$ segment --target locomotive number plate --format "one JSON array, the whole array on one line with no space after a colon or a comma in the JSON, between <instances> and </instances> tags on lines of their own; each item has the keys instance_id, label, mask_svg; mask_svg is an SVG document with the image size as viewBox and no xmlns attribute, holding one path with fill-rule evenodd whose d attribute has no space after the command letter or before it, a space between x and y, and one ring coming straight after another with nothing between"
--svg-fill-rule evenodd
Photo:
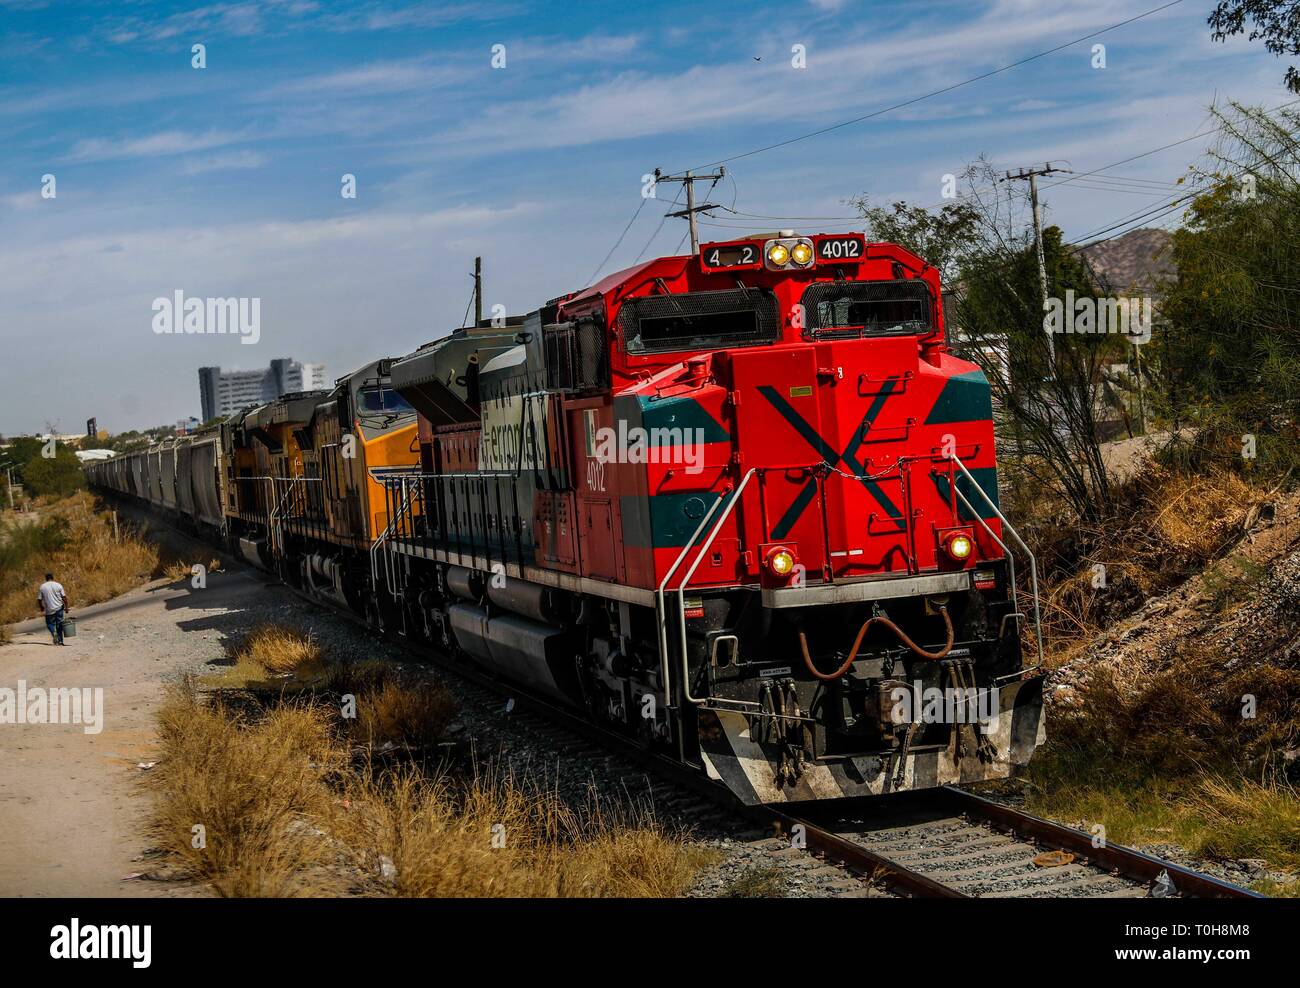
<instances>
[{"instance_id":1,"label":"locomotive number plate","mask_svg":"<svg viewBox=\"0 0 1300 988\"><path fill-rule=\"evenodd\" d=\"M818 238L816 242L816 258L818 262L837 263L855 263L864 260L866 252L864 238L859 235L846 235L842 236L830 236Z\"/></svg>"},{"instance_id":2,"label":"locomotive number plate","mask_svg":"<svg viewBox=\"0 0 1300 988\"><path fill-rule=\"evenodd\" d=\"M710 269L720 269L757 266L761 263L761 252L758 245L751 243L716 245L706 245L701 248L701 262L704 267Z\"/></svg>"}]
</instances>

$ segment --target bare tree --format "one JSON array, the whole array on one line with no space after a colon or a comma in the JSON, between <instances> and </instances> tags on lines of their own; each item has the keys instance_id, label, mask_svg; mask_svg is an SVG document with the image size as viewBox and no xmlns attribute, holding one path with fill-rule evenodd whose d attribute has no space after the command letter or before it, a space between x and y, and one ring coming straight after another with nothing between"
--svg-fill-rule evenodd
<instances>
[{"instance_id":1,"label":"bare tree","mask_svg":"<svg viewBox=\"0 0 1300 988\"><path fill-rule=\"evenodd\" d=\"M1107 514L1113 501L1100 450L1099 412L1105 405L1103 367L1107 361L1125 357L1124 338L1096 332L1057 334L1049 347L1038 276L1028 196L1010 183L1000 183L992 165L982 157L963 171L964 195L938 212L895 202L892 209L871 206L862 196L852 202L861 209L874 237L896 241L932 261L948 278L949 335L955 352L977 364L988 379L1004 430L1011 432L1015 466L1066 500L1082 520L1095 521ZM1062 243L1061 230L1050 226L1043 232L1049 296L1063 303L1067 289L1081 299L1096 297L1096 280L1077 251ZM937 246L941 249L937 262L925 254Z\"/></svg>"}]
</instances>

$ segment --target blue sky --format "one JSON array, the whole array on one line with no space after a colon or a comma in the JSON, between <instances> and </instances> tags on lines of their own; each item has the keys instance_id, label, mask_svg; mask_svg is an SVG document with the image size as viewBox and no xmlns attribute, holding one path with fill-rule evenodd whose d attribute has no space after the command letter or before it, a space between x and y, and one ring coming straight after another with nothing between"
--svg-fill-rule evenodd
<instances>
[{"instance_id":1,"label":"blue sky","mask_svg":"<svg viewBox=\"0 0 1300 988\"><path fill-rule=\"evenodd\" d=\"M1155 8L1162 0L838 2L462 3L236 0L209 4L0 0L0 433L79 428L91 414L113 432L198 415L198 366L257 367L280 355L327 363L331 378L379 355L400 355L462 323L474 254L484 256L486 302L520 312L586 284L639 206L643 173L699 166L806 133L978 75ZM706 240L784 226L807 232L854 227L847 219L767 221L756 216L847 218L850 195L938 204L942 179L982 153L1005 168L1051 159L1087 171L1207 129L1206 105L1217 98L1278 105L1285 65L1244 40L1212 44L1205 22L1213 0L1184 0L1166 10L996 76L803 142L733 160L711 199L751 216L720 213ZM1046 191L1047 218L1076 238L1159 199L1206 145L1209 137L1113 169L1121 184L1071 183ZM228 336L158 336L151 331L152 301L181 290L188 296L259 296L263 327L255 347ZM643 208L603 271L679 249L685 222L661 219L677 189L666 186ZM356 175L357 198L339 196L344 173ZM205 44L207 68L192 68L191 45ZM1106 68L1093 68L1092 44L1106 44ZM44 174L55 175L57 198L41 198ZM806 69L791 66L793 45L806 46ZM505 68L491 67L493 45L505 45Z\"/></svg>"}]
</instances>

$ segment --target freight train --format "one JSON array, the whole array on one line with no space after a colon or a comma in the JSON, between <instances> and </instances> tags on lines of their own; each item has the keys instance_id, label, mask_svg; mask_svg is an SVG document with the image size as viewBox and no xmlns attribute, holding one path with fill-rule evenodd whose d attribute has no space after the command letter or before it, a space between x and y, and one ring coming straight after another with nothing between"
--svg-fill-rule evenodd
<instances>
[{"instance_id":1,"label":"freight train","mask_svg":"<svg viewBox=\"0 0 1300 988\"><path fill-rule=\"evenodd\" d=\"M462 327L401 357L379 359L338 380L334 389L285 395L194 435L86 466L91 484L182 518L299 589L364 617L371 625L447 654L675 757L753 805L869 795L1007 777L1044 739L1035 562L999 508L991 394L979 368L949 352L937 270L906 249L853 234L800 236L784 231L643 262L529 312Z\"/></svg>"}]
</instances>

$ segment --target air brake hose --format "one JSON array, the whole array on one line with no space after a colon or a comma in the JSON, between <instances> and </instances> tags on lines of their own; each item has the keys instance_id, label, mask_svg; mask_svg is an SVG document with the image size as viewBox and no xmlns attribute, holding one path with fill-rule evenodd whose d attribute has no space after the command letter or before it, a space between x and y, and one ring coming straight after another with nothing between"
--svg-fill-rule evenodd
<instances>
[{"instance_id":1,"label":"air brake hose","mask_svg":"<svg viewBox=\"0 0 1300 988\"><path fill-rule=\"evenodd\" d=\"M943 648L936 652L929 652L914 643L901 628L887 617L878 615L870 618L862 625L855 638L847 658L841 667L834 672L828 674L820 672L815 666L808 649L805 633L801 629L799 636L804 661L810 673L816 678L823 681L832 681L842 678L849 670L857 657L858 650L867 632L873 624L878 622L893 632L903 644L919 657L936 661L945 657L954 645L954 628L946 607L941 606L939 610L946 626L946 643Z\"/></svg>"}]
</instances>

